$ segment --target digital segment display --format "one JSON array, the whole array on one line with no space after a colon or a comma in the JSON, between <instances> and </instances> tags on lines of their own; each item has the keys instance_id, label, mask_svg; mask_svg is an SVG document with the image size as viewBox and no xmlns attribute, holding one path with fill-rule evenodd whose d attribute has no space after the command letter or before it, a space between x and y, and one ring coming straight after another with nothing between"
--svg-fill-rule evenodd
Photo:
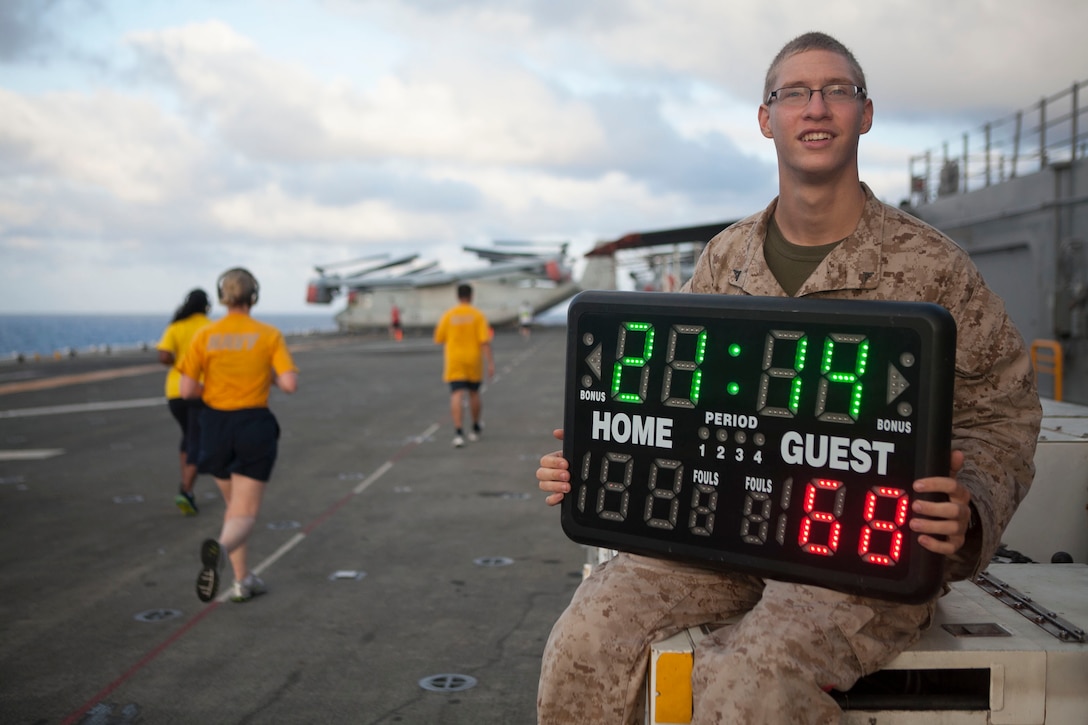
<instances>
[{"instance_id":1,"label":"digital segment display","mask_svg":"<svg viewBox=\"0 0 1088 725\"><path fill-rule=\"evenodd\" d=\"M940 589L943 557L922 548L909 528L914 479L948 473L956 331L948 311L930 303L824 300L712 295L586 291L573 298L568 311L564 454L570 464L571 491L561 503L563 531L576 542L702 564L904 602L923 601Z\"/></svg>"}]
</instances>

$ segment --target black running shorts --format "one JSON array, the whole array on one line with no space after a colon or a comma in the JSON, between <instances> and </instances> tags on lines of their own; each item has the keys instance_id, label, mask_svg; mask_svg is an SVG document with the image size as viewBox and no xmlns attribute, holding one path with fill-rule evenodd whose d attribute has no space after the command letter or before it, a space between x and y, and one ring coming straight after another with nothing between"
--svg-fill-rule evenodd
<instances>
[{"instance_id":1,"label":"black running shorts","mask_svg":"<svg viewBox=\"0 0 1088 725\"><path fill-rule=\"evenodd\" d=\"M200 414L204 407L202 401L198 399L171 398L167 400L169 409L182 431L182 435L178 450L185 453L188 464L196 465L199 460L200 434Z\"/></svg>"},{"instance_id":2,"label":"black running shorts","mask_svg":"<svg viewBox=\"0 0 1088 725\"><path fill-rule=\"evenodd\" d=\"M274 416L268 408L255 408L232 411L222 411L205 407L201 417L201 446L198 471L220 479L228 479L234 473L264 482L269 480L277 455L280 429Z\"/></svg>"}]
</instances>

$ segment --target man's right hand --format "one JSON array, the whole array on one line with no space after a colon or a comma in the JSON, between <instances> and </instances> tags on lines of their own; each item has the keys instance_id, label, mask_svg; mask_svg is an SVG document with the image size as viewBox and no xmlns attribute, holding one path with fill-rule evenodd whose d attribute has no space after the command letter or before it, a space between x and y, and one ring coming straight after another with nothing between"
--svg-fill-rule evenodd
<instances>
[{"instance_id":1,"label":"man's right hand","mask_svg":"<svg viewBox=\"0 0 1088 725\"><path fill-rule=\"evenodd\" d=\"M570 490L570 474L568 470L569 464L562 454L562 450L547 453L541 458L539 467L536 474L538 481L539 488L549 494L545 500L547 504L553 506L559 504ZM563 429L557 429L553 431L553 436L558 440L563 440Z\"/></svg>"}]
</instances>

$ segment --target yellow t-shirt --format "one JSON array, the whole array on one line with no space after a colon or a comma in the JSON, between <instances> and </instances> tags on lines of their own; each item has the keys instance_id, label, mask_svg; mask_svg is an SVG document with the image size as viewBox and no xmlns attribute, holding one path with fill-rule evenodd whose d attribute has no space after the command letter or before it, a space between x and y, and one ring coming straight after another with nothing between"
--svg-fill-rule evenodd
<instances>
[{"instance_id":1,"label":"yellow t-shirt","mask_svg":"<svg viewBox=\"0 0 1088 725\"><path fill-rule=\"evenodd\" d=\"M170 324L164 332L162 338L157 345L156 349L170 352L174 357L174 364L167 373L165 384L165 394L168 399L180 398L180 374L178 366L189 346L193 337L199 329L210 323L210 319L202 313L196 313L186 318Z\"/></svg>"},{"instance_id":2,"label":"yellow t-shirt","mask_svg":"<svg viewBox=\"0 0 1088 725\"><path fill-rule=\"evenodd\" d=\"M297 370L289 353L283 337L275 327L258 321L246 314L232 313L198 331L179 367L181 373L195 380L203 379L204 386L203 401L207 406L219 410L232 410L267 407L268 396L274 375Z\"/></svg>"},{"instance_id":3,"label":"yellow t-shirt","mask_svg":"<svg viewBox=\"0 0 1088 725\"><path fill-rule=\"evenodd\" d=\"M469 304L461 303L444 313L434 332L434 341L439 344L445 344L445 358L443 380L447 382L456 381L481 382L483 378L483 364L482 345L490 342L490 329L486 318L482 312Z\"/></svg>"}]
</instances>

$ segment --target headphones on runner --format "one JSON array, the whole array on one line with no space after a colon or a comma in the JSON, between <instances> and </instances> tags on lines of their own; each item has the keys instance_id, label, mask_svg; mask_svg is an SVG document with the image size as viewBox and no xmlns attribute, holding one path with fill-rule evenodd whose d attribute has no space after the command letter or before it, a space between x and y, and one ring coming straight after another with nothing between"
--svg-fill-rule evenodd
<instances>
[{"instance_id":1,"label":"headphones on runner","mask_svg":"<svg viewBox=\"0 0 1088 725\"><path fill-rule=\"evenodd\" d=\"M259 284L254 276L247 269L237 267L228 270L221 274L217 281L217 291L220 302L225 305L247 304L251 307L257 303L259 296Z\"/></svg>"}]
</instances>

